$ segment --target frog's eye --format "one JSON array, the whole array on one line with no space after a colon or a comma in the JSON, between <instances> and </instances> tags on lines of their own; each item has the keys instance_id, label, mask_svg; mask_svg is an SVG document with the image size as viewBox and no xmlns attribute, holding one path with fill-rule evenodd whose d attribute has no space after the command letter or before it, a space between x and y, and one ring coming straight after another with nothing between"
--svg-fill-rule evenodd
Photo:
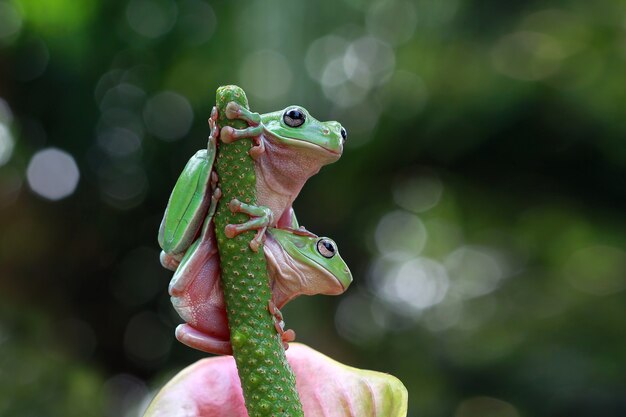
<instances>
[{"instance_id":1,"label":"frog's eye","mask_svg":"<svg viewBox=\"0 0 626 417\"><path fill-rule=\"evenodd\" d=\"M317 243L317 249L320 254L326 258L331 258L335 255L337 251L336 248L335 243L329 239L321 238Z\"/></svg>"},{"instance_id":2,"label":"frog's eye","mask_svg":"<svg viewBox=\"0 0 626 417\"><path fill-rule=\"evenodd\" d=\"M283 120L285 124L291 127L298 127L304 124L306 118L305 113L300 109L296 107L286 110L283 116Z\"/></svg>"},{"instance_id":3,"label":"frog's eye","mask_svg":"<svg viewBox=\"0 0 626 417\"><path fill-rule=\"evenodd\" d=\"M344 144L347 138L347 132L345 128L341 127L341 131L340 131Z\"/></svg>"}]
</instances>

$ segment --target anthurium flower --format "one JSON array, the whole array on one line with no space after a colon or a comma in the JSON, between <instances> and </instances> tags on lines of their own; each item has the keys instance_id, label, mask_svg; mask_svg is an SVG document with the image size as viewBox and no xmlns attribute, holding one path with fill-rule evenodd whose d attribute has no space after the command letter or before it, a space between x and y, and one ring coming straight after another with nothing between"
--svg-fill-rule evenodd
<instances>
[{"instance_id":1,"label":"anthurium flower","mask_svg":"<svg viewBox=\"0 0 626 417\"><path fill-rule=\"evenodd\" d=\"M404 417L407 413L407 391L401 381L388 374L355 368L344 365L303 344L292 343L286 353L287 359L295 374L297 387L306 417ZM221 356L201 360L184 369L165 385L151 403L143 417L248 417L234 360L231 356Z\"/></svg>"}]
</instances>

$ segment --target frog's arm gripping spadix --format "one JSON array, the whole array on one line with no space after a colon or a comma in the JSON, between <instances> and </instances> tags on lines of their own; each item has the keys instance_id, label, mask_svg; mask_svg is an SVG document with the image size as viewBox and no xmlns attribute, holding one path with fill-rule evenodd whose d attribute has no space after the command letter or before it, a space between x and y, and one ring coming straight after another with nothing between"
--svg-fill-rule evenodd
<instances>
[{"instance_id":1,"label":"frog's arm gripping spadix","mask_svg":"<svg viewBox=\"0 0 626 417\"><path fill-rule=\"evenodd\" d=\"M209 138L207 148L199 151L190 159L177 181L169 200L159 231L158 241L164 253L161 258L166 268L168 255L176 261L180 261L185 252L191 245L201 228L210 205L212 193L212 184L216 179L212 172L213 165L216 153L216 141L217 129L213 128ZM210 120L210 124L214 124L216 120Z\"/></svg>"}]
</instances>

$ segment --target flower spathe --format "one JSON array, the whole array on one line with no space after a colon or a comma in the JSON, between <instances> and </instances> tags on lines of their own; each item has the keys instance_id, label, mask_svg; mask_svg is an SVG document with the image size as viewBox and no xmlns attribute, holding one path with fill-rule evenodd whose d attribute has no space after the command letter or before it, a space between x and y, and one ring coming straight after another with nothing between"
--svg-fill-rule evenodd
<instances>
[{"instance_id":1,"label":"flower spathe","mask_svg":"<svg viewBox=\"0 0 626 417\"><path fill-rule=\"evenodd\" d=\"M388 374L355 368L344 365L303 344L292 343L287 353L287 359L295 374L297 387L306 417L404 417L407 413L408 392L400 380ZM234 361L230 355L203 359L182 370L161 389L145 412L144 417L243 417L248 416L244 403L241 387Z\"/></svg>"}]
</instances>

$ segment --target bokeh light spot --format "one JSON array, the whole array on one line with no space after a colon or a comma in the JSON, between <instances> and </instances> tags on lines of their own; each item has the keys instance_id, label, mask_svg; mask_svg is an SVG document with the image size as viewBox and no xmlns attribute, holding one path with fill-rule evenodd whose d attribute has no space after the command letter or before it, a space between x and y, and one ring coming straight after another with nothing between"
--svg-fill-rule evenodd
<instances>
[{"instance_id":1,"label":"bokeh light spot","mask_svg":"<svg viewBox=\"0 0 626 417\"><path fill-rule=\"evenodd\" d=\"M245 89L255 96L262 99L271 100L283 95L289 91L293 77L291 68L286 58L281 54L273 50L260 50L249 55L244 61L238 74Z\"/></svg>"},{"instance_id":2,"label":"bokeh light spot","mask_svg":"<svg viewBox=\"0 0 626 417\"><path fill-rule=\"evenodd\" d=\"M27 177L28 183L33 192L49 200L58 200L66 197L72 194L75 190L80 177L80 173L77 165L73 157L66 152L56 148L47 148L36 153L31 159L27 169Z\"/></svg>"},{"instance_id":3,"label":"bokeh light spot","mask_svg":"<svg viewBox=\"0 0 626 417\"><path fill-rule=\"evenodd\" d=\"M315 81L322 82L322 77L329 62L335 59L343 56L349 44L345 39L335 35L327 35L312 42L307 51L305 62L308 73Z\"/></svg>"},{"instance_id":4,"label":"bokeh light spot","mask_svg":"<svg viewBox=\"0 0 626 417\"><path fill-rule=\"evenodd\" d=\"M0 123L7 124L7 125L13 122L13 115L11 110L8 104L4 99L0 98Z\"/></svg>"},{"instance_id":5,"label":"bokeh light spot","mask_svg":"<svg viewBox=\"0 0 626 417\"><path fill-rule=\"evenodd\" d=\"M141 148L141 138L134 132L128 129L122 128L112 128L99 134L97 138L98 145L107 152L110 156L117 157L125 157L137 151Z\"/></svg>"},{"instance_id":6,"label":"bokeh light spot","mask_svg":"<svg viewBox=\"0 0 626 417\"><path fill-rule=\"evenodd\" d=\"M417 24L417 12L413 2L401 0L391 0L387 1L374 2L367 13L366 22L367 28L373 35L377 36L393 45L399 45L409 40L415 31Z\"/></svg>"},{"instance_id":7,"label":"bokeh light spot","mask_svg":"<svg viewBox=\"0 0 626 417\"><path fill-rule=\"evenodd\" d=\"M441 180L433 174L429 175L424 175L408 177L403 177L397 181L393 189L393 196L396 203L401 207L412 212L419 213L427 211L436 206L439 202L443 193L443 184Z\"/></svg>"},{"instance_id":8,"label":"bokeh light spot","mask_svg":"<svg viewBox=\"0 0 626 417\"><path fill-rule=\"evenodd\" d=\"M337 87L349 80L344 64L343 58L337 58L328 62L328 63L324 69L320 80L322 84L326 87L330 89Z\"/></svg>"},{"instance_id":9,"label":"bokeh light spot","mask_svg":"<svg viewBox=\"0 0 626 417\"><path fill-rule=\"evenodd\" d=\"M453 283L453 292L463 298L471 298L481 296L489 293L496 289L502 277L502 269L495 258L484 251L474 247L465 246L456 250L446 257L444 264Z\"/></svg>"},{"instance_id":10,"label":"bokeh light spot","mask_svg":"<svg viewBox=\"0 0 626 417\"><path fill-rule=\"evenodd\" d=\"M6 124L7 125L13 122L13 113L10 108L9 105L4 99L0 98L0 123Z\"/></svg>"},{"instance_id":11,"label":"bokeh light spot","mask_svg":"<svg viewBox=\"0 0 626 417\"><path fill-rule=\"evenodd\" d=\"M158 138L168 141L172 141L180 139L188 133L193 121L193 112L191 106L186 98L176 93L170 91L166 91L157 94L149 99L144 108L144 120L148 130Z\"/></svg>"},{"instance_id":12,"label":"bokeh light spot","mask_svg":"<svg viewBox=\"0 0 626 417\"><path fill-rule=\"evenodd\" d=\"M326 64L321 71L319 79L326 97L339 107L351 107L364 101L372 88L386 82L393 71L395 64L395 54L389 45L371 36L366 36L358 39L348 45L343 54L331 59L326 59ZM333 38L327 38L315 46L317 50L314 54L318 54L326 48ZM317 78L317 68L311 64L313 75Z\"/></svg>"},{"instance_id":13,"label":"bokeh light spot","mask_svg":"<svg viewBox=\"0 0 626 417\"><path fill-rule=\"evenodd\" d=\"M578 290L587 293L599 296L603 296L615 293L626 289L626 252L618 248L604 245L596 245L574 252L567 261L563 268L563 272L572 286Z\"/></svg>"},{"instance_id":14,"label":"bokeh light spot","mask_svg":"<svg viewBox=\"0 0 626 417\"><path fill-rule=\"evenodd\" d=\"M13 153L14 146L15 142L13 137L7 125L6 125L0 121L0 166L5 165L10 159Z\"/></svg>"},{"instance_id":15,"label":"bokeh light spot","mask_svg":"<svg viewBox=\"0 0 626 417\"><path fill-rule=\"evenodd\" d=\"M0 2L0 39L6 38L11 36L19 32L22 26L22 17L18 10L9 2Z\"/></svg>"},{"instance_id":16,"label":"bokeh light spot","mask_svg":"<svg viewBox=\"0 0 626 417\"><path fill-rule=\"evenodd\" d=\"M422 221L417 216L404 211L398 210L386 214L379 222L375 231L375 239L376 245L381 254L394 259L409 259L417 256L422 252L427 240L427 231Z\"/></svg>"},{"instance_id":17,"label":"bokeh light spot","mask_svg":"<svg viewBox=\"0 0 626 417\"><path fill-rule=\"evenodd\" d=\"M144 134L144 124L139 115L132 111L126 109L116 108L112 108L104 111L102 113L96 129L99 134L105 134L114 129L125 129L135 134L141 140Z\"/></svg>"},{"instance_id":18,"label":"bokeh light spot","mask_svg":"<svg viewBox=\"0 0 626 417\"><path fill-rule=\"evenodd\" d=\"M176 22L177 14L177 5L171 0L132 0L127 4L126 15L129 24L133 30L142 35L149 38L155 38L163 35L170 31Z\"/></svg>"},{"instance_id":19,"label":"bokeh light spot","mask_svg":"<svg viewBox=\"0 0 626 417\"><path fill-rule=\"evenodd\" d=\"M113 108L122 108L135 109L140 107L143 103L145 99L145 94L143 90L129 83L120 83L110 88L103 96L100 102L100 109L103 111Z\"/></svg>"},{"instance_id":20,"label":"bokeh light spot","mask_svg":"<svg viewBox=\"0 0 626 417\"><path fill-rule=\"evenodd\" d=\"M419 257L394 266L383 276L377 282L377 292L383 300L387 301L390 307L399 313L407 315L414 315L441 302L444 298L449 288L449 282L445 268L437 262L431 259Z\"/></svg>"},{"instance_id":21,"label":"bokeh light spot","mask_svg":"<svg viewBox=\"0 0 626 417\"><path fill-rule=\"evenodd\" d=\"M395 66L395 54L392 48L387 44L374 37L368 36L364 36L351 43L347 49L343 59L345 71L349 78L358 85L365 88L375 85L383 84L389 80Z\"/></svg>"},{"instance_id":22,"label":"bokeh light spot","mask_svg":"<svg viewBox=\"0 0 626 417\"><path fill-rule=\"evenodd\" d=\"M496 70L512 78L527 81L534 81L543 79L553 74L559 70L561 62L565 55L562 47L558 40L551 36L542 33L527 31L520 31L504 37L497 43L492 52L492 61Z\"/></svg>"}]
</instances>

